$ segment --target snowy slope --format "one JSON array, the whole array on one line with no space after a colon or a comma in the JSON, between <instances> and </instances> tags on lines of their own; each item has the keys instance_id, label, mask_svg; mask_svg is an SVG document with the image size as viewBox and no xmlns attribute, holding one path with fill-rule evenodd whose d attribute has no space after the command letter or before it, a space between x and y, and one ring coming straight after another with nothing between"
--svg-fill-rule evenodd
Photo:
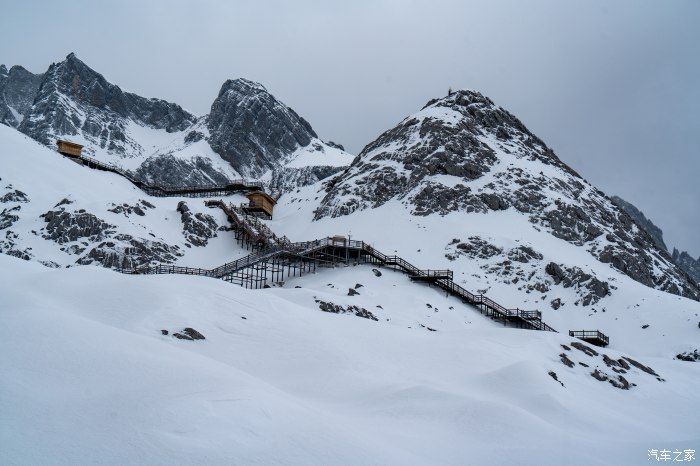
<instances>
[{"instance_id":1,"label":"snowy slope","mask_svg":"<svg viewBox=\"0 0 700 466\"><path fill-rule=\"evenodd\" d=\"M95 266L57 270L2 255L0 261L1 320L0 333L0 409L2 413L0 461L4 464L70 464L98 462L104 464L310 464L611 464L639 464L646 461L648 448L688 449L698 446L700 424L691 407L699 404L697 386L699 366L663 358L638 358L666 381L633 367L624 376L635 385L624 391L588 376L594 368L614 375L601 356L589 356L570 346L572 340L560 334L509 329L469 316L427 287L414 287L402 274L387 272L378 278L365 266L304 277L282 288L250 291L211 279L181 276L124 276ZM320 311L313 298L360 305L383 304L385 309L372 308L379 321ZM207 339L187 342L160 333L179 331L192 326ZM360 296L346 297L345 287L361 282ZM574 369L560 364L560 352L575 363ZM614 360L624 355L613 349L602 352ZM430 322L438 331L418 327L415 322ZM564 387L547 373L554 370Z\"/></svg>"},{"instance_id":2,"label":"snowy slope","mask_svg":"<svg viewBox=\"0 0 700 466\"><path fill-rule=\"evenodd\" d=\"M219 210L206 209L202 199L156 198L147 195L120 176L83 167L6 126L0 126L2 146L0 180L0 251L55 266L96 263L112 267L125 267L161 263L185 263L196 266L212 266L246 253L236 245L225 217ZM186 202L190 215L177 210L180 202ZM239 195L229 198L234 202L242 202L246 198Z\"/></svg>"},{"instance_id":3,"label":"snowy slope","mask_svg":"<svg viewBox=\"0 0 700 466\"><path fill-rule=\"evenodd\" d=\"M512 308L537 309L559 333L504 328L453 298L392 271L364 265L319 270L268 289L248 290L207 277L122 275L107 269L165 263L211 267L247 254L235 242L222 211L205 208L203 199L151 198L120 176L80 166L7 126L0 126L0 363L0 463L209 464L637 464L647 461L648 448L697 449L700 365L674 358L699 348L700 302L677 295L695 290L664 252L601 192L576 175L514 117L479 94L461 91L430 104L381 136L356 158L308 133L307 145L290 108L282 109L289 120L269 119L278 105L264 96L247 99L242 119L221 119L240 125L259 123L260 137L283 134L273 166L263 165L262 177L273 186L296 189L280 199L269 227L295 241L340 234L363 240L386 253L395 253L422 268L452 268L456 282ZM131 128L154 154L152 160L216 160L208 116L182 131L148 133L153 129ZM610 347L593 353L567 336L568 329L600 329L611 337ZM207 339L190 341L172 337L190 326ZM232 89L261 86L248 81L227 83ZM236 92L226 92L227 105L235 105Z\"/></svg>"}]
</instances>

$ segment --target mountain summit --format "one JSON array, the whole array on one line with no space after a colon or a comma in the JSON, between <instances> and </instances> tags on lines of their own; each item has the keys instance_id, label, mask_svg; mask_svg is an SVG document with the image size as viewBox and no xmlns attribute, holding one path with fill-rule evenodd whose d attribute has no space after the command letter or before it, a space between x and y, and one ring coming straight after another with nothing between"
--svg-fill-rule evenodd
<instances>
[{"instance_id":1,"label":"mountain summit","mask_svg":"<svg viewBox=\"0 0 700 466\"><path fill-rule=\"evenodd\" d=\"M357 211L379 207L392 201L400 203L416 217L438 214L444 216L458 212L473 214L469 220L477 223L501 214L522 216L535 228L546 231L553 236L585 250L601 262L648 286L700 300L700 289L673 261L667 251L658 247L654 239L604 193L594 187L558 158L544 142L532 133L512 114L478 92L462 90L428 102L422 110L410 116L366 146L349 168L326 183L323 197L314 215L315 220L345 216ZM550 275L558 273L554 267L549 268Z\"/></svg>"},{"instance_id":2,"label":"mountain summit","mask_svg":"<svg viewBox=\"0 0 700 466\"><path fill-rule=\"evenodd\" d=\"M133 157L147 154L150 148L131 134L128 128L133 125L142 126L171 133L184 130L195 121L195 117L176 104L157 99L148 99L131 93L123 92L119 87L108 82L103 76L92 69L71 53L61 62L52 64L44 75L31 109L19 128L22 132L47 145L52 145L59 137L72 136L88 145L124 156Z\"/></svg>"},{"instance_id":3,"label":"mountain summit","mask_svg":"<svg viewBox=\"0 0 700 466\"><path fill-rule=\"evenodd\" d=\"M317 137L310 124L290 108L280 102L260 84L244 79L226 80L212 105L207 124L210 133L209 142L213 150L230 163L242 175L257 178L269 170L274 168L284 159L299 148L307 146Z\"/></svg>"}]
</instances>

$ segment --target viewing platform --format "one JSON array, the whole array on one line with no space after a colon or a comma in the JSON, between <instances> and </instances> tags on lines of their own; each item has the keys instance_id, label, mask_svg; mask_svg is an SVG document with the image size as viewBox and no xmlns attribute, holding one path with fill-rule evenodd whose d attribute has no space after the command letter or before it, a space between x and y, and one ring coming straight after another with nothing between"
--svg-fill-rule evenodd
<instances>
[{"instance_id":1,"label":"viewing platform","mask_svg":"<svg viewBox=\"0 0 700 466\"><path fill-rule=\"evenodd\" d=\"M579 339L596 346L604 347L608 346L609 342L609 337L597 330L593 330L589 331L585 330L569 330L569 336Z\"/></svg>"}]
</instances>

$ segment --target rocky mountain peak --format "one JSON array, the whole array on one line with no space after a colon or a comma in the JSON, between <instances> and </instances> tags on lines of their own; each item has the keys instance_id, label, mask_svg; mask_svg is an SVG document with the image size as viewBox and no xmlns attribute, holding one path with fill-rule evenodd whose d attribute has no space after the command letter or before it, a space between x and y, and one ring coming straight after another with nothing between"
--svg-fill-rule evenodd
<instances>
[{"instance_id":1,"label":"rocky mountain peak","mask_svg":"<svg viewBox=\"0 0 700 466\"><path fill-rule=\"evenodd\" d=\"M392 200L402 203L412 215L485 214L494 215L501 210L524 216L536 228L584 249L598 259L645 285L696 299L700 299L700 289L674 263L667 251L659 248L649 234L637 226L628 214L559 159L544 142L528 130L520 120L479 92L460 90L430 101L419 111L385 132L365 148L346 170L325 183L324 196L314 214L315 219L344 216L363 209L378 208Z\"/></svg>"},{"instance_id":2,"label":"rocky mountain peak","mask_svg":"<svg viewBox=\"0 0 700 466\"><path fill-rule=\"evenodd\" d=\"M267 89L262 84L243 78L238 78L234 79L229 79L224 82L219 93L219 96L226 92L236 92L244 96L248 96L255 93L268 93Z\"/></svg>"},{"instance_id":3,"label":"rocky mountain peak","mask_svg":"<svg viewBox=\"0 0 700 466\"><path fill-rule=\"evenodd\" d=\"M74 138L93 148L103 149L111 153L129 157L144 155L146 149L129 137L127 129L129 122L168 132L180 131L192 125L196 118L176 104L156 99L149 99L123 91L117 86L107 81L104 76L91 68L71 52L63 61L52 64L44 75L30 111L19 127L20 131L49 146L53 145L56 139L62 137Z\"/></svg>"},{"instance_id":4,"label":"rocky mountain peak","mask_svg":"<svg viewBox=\"0 0 700 466\"><path fill-rule=\"evenodd\" d=\"M247 177L258 177L267 171L279 165L280 161L299 148L307 146L317 137L310 124L290 108L279 101L260 84L244 79L228 80L223 84L219 93L212 105L207 124L210 135L208 141L212 149L231 164L238 172Z\"/></svg>"},{"instance_id":5,"label":"rocky mountain peak","mask_svg":"<svg viewBox=\"0 0 700 466\"><path fill-rule=\"evenodd\" d=\"M0 78L7 77L9 73L7 68L4 64L0 64Z\"/></svg>"}]
</instances>

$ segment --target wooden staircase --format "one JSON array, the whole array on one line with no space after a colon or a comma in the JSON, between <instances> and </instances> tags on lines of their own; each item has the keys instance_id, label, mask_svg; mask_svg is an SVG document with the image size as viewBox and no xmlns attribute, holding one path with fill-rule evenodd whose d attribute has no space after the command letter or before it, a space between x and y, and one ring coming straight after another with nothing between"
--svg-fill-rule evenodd
<instances>
[{"instance_id":1,"label":"wooden staircase","mask_svg":"<svg viewBox=\"0 0 700 466\"><path fill-rule=\"evenodd\" d=\"M287 277L299 276L305 273L314 272L320 267L330 267L343 263L368 263L406 273L412 281L422 282L432 286L436 286L465 303L475 307L484 315L507 326L544 331L557 331L541 320L541 312L507 308L484 295L472 293L453 281L453 270L421 269L397 255L386 255L362 241L333 237L327 237L305 242L291 242L288 238L275 235L259 218L246 214L241 208L218 201L205 201L208 206L223 209L234 229L236 240L243 246L254 251L250 254L212 269L194 268L169 265L161 265L138 270L120 270L126 273L157 274L181 274L205 276L220 279L249 288L261 288L283 280Z\"/></svg>"}]
</instances>

